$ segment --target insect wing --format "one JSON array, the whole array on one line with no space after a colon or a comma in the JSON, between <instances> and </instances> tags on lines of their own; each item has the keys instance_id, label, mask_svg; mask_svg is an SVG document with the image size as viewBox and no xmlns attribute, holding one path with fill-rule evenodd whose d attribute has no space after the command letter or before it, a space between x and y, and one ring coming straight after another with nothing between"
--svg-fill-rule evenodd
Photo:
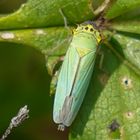
<instances>
[{"instance_id":1,"label":"insect wing","mask_svg":"<svg viewBox=\"0 0 140 140\"><path fill-rule=\"evenodd\" d=\"M54 106L54 110L53 114L54 120L56 123L63 123L67 126L69 126L71 124L75 117L79 109L85 95L87 88L89 84L90 78L92 74L94 63L95 55L94 57L95 53L96 52L92 51L86 55L81 58L80 58L76 48L72 47L70 47L68 51L65 59L63 63L59 77L58 83L56 91ZM76 74L76 72L78 68L78 72ZM75 80L75 76L77 74L76 78Z\"/></svg>"},{"instance_id":2,"label":"insect wing","mask_svg":"<svg viewBox=\"0 0 140 140\"><path fill-rule=\"evenodd\" d=\"M53 111L53 118L54 122L59 123L63 123L64 121L64 116L63 119L60 115L60 113L64 105L66 107L64 104L65 104L66 100L68 100L68 98L69 94L70 94L74 79L77 67L77 63L79 62L79 57L76 51L76 49L70 46L64 59L58 79L57 87L55 97ZM68 115L66 110L65 113L63 110L64 114L62 116Z\"/></svg>"},{"instance_id":3,"label":"insect wing","mask_svg":"<svg viewBox=\"0 0 140 140\"><path fill-rule=\"evenodd\" d=\"M71 124L75 118L77 114L82 103L86 93L87 89L88 88L91 77L92 74L95 61L94 52L92 52L82 58L80 64L79 73L78 73L74 88L71 96L73 97L73 102L71 110L70 109L70 114L69 118L67 122L68 125L72 125Z\"/></svg>"},{"instance_id":4,"label":"insect wing","mask_svg":"<svg viewBox=\"0 0 140 140\"><path fill-rule=\"evenodd\" d=\"M81 27L76 30L69 48L66 55L64 62L63 62L59 77L58 78L57 88L56 91L54 104L53 115L54 122L55 122L61 125L58 125L63 129L65 125L66 126L70 126L77 114L85 96L93 70L94 65L96 56L97 46L100 40L98 32L94 33L90 33L95 30L89 25L88 24L85 28ZM87 31L83 31L84 28ZM90 26L90 31L88 30L89 28Z\"/></svg>"}]
</instances>

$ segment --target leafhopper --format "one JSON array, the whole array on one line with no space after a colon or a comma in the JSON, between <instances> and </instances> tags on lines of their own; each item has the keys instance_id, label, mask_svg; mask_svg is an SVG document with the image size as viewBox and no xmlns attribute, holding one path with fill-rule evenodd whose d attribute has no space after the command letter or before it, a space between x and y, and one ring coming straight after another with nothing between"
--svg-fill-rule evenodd
<instances>
[{"instance_id":1,"label":"leafhopper","mask_svg":"<svg viewBox=\"0 0 140 140\"><path fill-rule=\"evenodd\" d=\"M54 122L58 124L58 129L62 131L64 131L65 127L69 127L71 125L75 118L79 110L84 98L90 81L94 66L95 62L96 54L99 44L101 40L101 36L100 33L96 27L93 23L94 22L85 22L87 23L79 24L77 28L73 30L73 37L68 50L65 57L59 74L58 79L55 96L53 110L53 118Z\"/></svg>"}]
</instances>

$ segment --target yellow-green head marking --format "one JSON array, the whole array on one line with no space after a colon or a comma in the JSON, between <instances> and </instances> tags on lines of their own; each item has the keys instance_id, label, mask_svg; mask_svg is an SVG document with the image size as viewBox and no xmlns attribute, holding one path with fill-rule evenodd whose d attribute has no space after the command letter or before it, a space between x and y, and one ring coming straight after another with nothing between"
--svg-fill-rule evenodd
<instances>
[{"instance_id":1,"label":"yellow-green head marking","mask_svg":"<svg viewBox=\"0 0 140 140\"><path fill-rule=\"evenodd\" d=\"M101 36L99 30L95 29L94 25L90 24L80 24L80 26L79 24L77 28L73 30L73 34L75 35L83 32L93 34L93 35L96 39L99 44L101 40Z\"/></svg>"}]
</instances>

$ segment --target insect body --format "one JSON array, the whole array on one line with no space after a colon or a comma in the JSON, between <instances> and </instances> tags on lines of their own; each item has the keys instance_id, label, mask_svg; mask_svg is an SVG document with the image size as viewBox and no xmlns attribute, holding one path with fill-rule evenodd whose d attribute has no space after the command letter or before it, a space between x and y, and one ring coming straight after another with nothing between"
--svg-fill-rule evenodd
<instances>
[{"instance_id":1,"label":"insect body","mask_svg":"<svg viewBox=\"0 0 140 140\"><path fill-rule=\"evenodd\" d=\"M73 38L71 42L70 46L67 52L62 65L58 79L58 80L55 97L53 111L53 119L55 123L59 124L58 129L62 131L64 130L65 126L70 126L75 118L81 105L88 87L92 73L95 61L96 54L97 48L98 45L101 40L101 37L99 31L94 28L93 24L89 23L83 23L76 28L78 29L74 29L73 34Z\"/></svg>"}]
</instances>

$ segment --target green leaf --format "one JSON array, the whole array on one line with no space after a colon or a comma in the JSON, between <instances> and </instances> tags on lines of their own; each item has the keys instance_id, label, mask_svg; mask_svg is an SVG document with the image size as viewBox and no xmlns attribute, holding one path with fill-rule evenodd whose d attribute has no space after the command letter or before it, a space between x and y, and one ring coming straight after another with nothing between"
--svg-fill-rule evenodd
<instances>
[{"instance_id":1,"label":"green leaf","mask_svg":"<svg viewBox=\"0 0 140 140\"><path fill-rule=\"evenodd\" d=\"M140 7L140 1L138 0L131 1L129 0L115 0L111 6L109 8L106 14L106 18L108 19L112 19L125 13L133 9L135 9L139 7Z\"/></svg>"},{"instance_id":2,"label":"green leaf","mask_svg":"<svg viewBox=\"0 0 140 140\"><path fill-rule=\"evenodd\" d=\"M128 60L132 65L133 63L133 68L136 67L139 71L140 69L140 46L139 48L140 42L140 36L135 34L126 33L118 34L117 33L113 35L112 44L112 45L117 46L117 45L121 46L120 54L121 53L123 53L123 55L127 61Z\"/></svg>"},{"instance_id":3,"label":"green leaf","mask_svg":"<svg viewBox=\"0 0 140 140\"><path fill-rule=\"evenodd\" d=\"M96 67L93 73L93 75L87 94L80 110L79 114L76 119L72 126L70 136L70 140L85 140L89 139L98 140L120 139L125 140L135 140L140 137L140 133L136 133L140 130L139 124L140 118L139 114L140 108L139 96L140 84L140 76L136 74L132 69L122 62L109 51L105 48L102 49L105 55L103 62L103 67L99 70L99 63L96 64ZM120 134L114 137L110 134L114 133L109 128L113 120L115 120L119 123L120 127L117 129L119 130L114 132ZM96 60L99 62L99 56Z\"/></svg>"},{"instance_id":4,"label":"green leaf","mask_svg":"<svg viewBox=\"0 0 140 140\"><path fill-rule=\"evenodd\" d=\"M59 1L54 0L48 1L50 0L29 0L27 3L23 4L21 8L16 12L0 19L0 29L10 29L25 28L42 27L55 26L64 25L64 21L63 16L60 11L62 11L62 12L67 19L68 23L71 24L79 23L89 19L91 19L95 16L93 16L92 7L92 1L84 0L75 1L67 0L67 2L66 2L63 0L57 0Z\"/></svg>"},{"instance_id":5,"label":"green leaf","mask_svg":"<svg viewBox=\"0 0 140 140\"><path fill-rule=\"evenodd\" d=\"M56 28L36 29L16 30L10 31L1 31L0 34L0 41L4 42L4 41L8 42L12 42L17 43L28 45L28 46L33 47L37 49L46 55L61 55L65 53L68 43L68 39L70 38L70 34L68 29L62 27L58 27L60 28ZM61 47L61 52L60 49L60 45Z\"/></svg>"},{"instance_id":6,"label":"green leaf","mask_svg":"<svg viewBox=\"0 0 140 140\"><path fill-rule=\"evenodd\" d=\"M117 22L113 23L111 27L109 28L112 28L114 31L114 29L119 31L132 33L139 34L140 34L140 28L139 24L140 26L140 21L131 21L133 22L129 21L123 21L121 22Z\"/></svg>"},{"instance_id":7,"label":"green leaf","mask_svg":"<svg viewBox=\"0 0 140 140\"><path fill-rule=\"evenodd\" d=\"M109 28L113 29L111 30L116 30L124 32L134 33L136 34L140 34L140 15L139 17L140 13L140 9L139 7L135 9L133 9L122 15L113 20L111 26Z\"/></svg>"}]
</instances>

